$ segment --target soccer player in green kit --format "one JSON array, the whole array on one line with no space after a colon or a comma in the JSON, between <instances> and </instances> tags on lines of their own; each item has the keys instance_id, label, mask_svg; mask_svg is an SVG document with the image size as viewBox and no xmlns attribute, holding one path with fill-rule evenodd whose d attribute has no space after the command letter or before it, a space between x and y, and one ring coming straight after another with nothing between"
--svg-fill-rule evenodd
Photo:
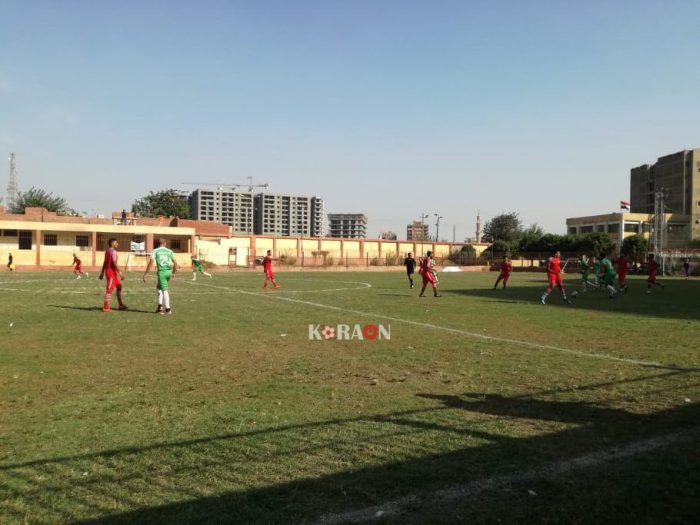
<instances>
[{"instance_id":1,"label":"soccer player in green kit","mask_svg":"<svg viewBox=\"0 0 700 525\"><path fill-rule=\"evenodd\" d=\"M611 258L606 254L601 254L601 269L603 273L602 280L603 278L603 283L610 293L609 298L612 299L616 298L618 291L614 288L614 284L617 274L615 270Z\"/></svg>"},{"instance_id":2,"label":"soccer player in green kit","mask_svg":"<svg viewBox=\"0 0 700 525\"><path fill-rule=\"evenodd\" d=\"M178 269L178 265L173 252L165 246L165 239L159 239L158 246L152 253L150 257L145 271L143 275L143 282L146 283L146 276L154 264L156 265L157 280L158 303L156 313L163 315L170 315L171 313L169 290L169 283Z\"/></svg>"},{"instance_id":3,"label":"soccer player in green kit","mask_svg":"<svg viewBox=\"0 0 700 525\"><path fill-rule=\"evenodd\" d=\"M581 275L582 283L582 291L585 292L587 291L587 287L597 288L596 284L589 281L589 276L591 269L591 262L586 254L582 254L579 260L580 271Z\"/></svg>"},{"instance_id":4,"label":"soccer player in green kit","mask_svg":"<svg viewBox=\"0 0 700 525\"><path fill-rule=\"evenodd\" d=\"M195 281L196 279L196 275L197 271L198 271L212 279L212 275L204 270L202 262L193 255L191 257L193 272L193 276L192 280Z\"/></svg>"}]
</instances>

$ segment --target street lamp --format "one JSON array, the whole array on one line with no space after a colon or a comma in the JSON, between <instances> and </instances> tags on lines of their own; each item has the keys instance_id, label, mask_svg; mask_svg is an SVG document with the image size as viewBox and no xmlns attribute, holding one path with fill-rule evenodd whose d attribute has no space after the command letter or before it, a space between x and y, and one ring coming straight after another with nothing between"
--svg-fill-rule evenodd
<instances>
[{"instance_id":1,"label":"street lamp","mask_svg":"<svg viewBox=\"0 0 700 525\"><path fill-rule=\"evenodd\" d=\"M439 229L440 219L442 219L444 217L436 213L434 214L437 219L436 224L436 242L439 242Z\"/></svg>"}]
</instances>

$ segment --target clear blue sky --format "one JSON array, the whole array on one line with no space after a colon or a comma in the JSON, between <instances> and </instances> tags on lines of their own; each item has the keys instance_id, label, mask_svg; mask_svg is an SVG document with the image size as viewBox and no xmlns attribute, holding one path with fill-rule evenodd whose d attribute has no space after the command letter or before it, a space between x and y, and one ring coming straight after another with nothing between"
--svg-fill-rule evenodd
<instances>
[{"instance_id":1,"label":"clear blue sky","mask_svg":"<svg viewBox=\"0 0 700 525\"><path fill-rule=\"evenodd\" d=\"M387 228L405 236L405 224L425 213L443 215L440 233L451 240L453 224L459 240L473 235L476 210L486 219L504 211L517 211L526 225L536 222L551 232L564 233L566 216L611 212L629 195L629 169L675 151L700 146L700 3L694 0L577 2L356 0L280 1L4 1L0 18L0 152L17 154L20 190L35 186L60 194L78 211L106 213L126 207L152 189L187 188L182 181L244 182L247 176L270 184L270 190L323 196L327 212L365 212L371 237ZM4 195L9 164L5 161L0 177L0 192Z\"/></svg>"}]
</instances>

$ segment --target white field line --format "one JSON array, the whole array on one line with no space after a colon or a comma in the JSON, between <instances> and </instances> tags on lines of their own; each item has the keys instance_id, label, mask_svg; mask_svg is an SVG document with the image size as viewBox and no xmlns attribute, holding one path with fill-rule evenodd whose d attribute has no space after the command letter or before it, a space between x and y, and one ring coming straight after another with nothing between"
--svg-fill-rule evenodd
<instances>
[{"instance_id":1,"label":"white field line","mask_svg":"<svg viewBox=\"0 0 700 525\"><path fill-rule=\"evenodd\" d=\"M409 320L385 315L333 306L309 301L281 296L272 291L268 293L255 292L208 284L202 284L203 286L212 287L231 292L273 299L340 312L353 314L374 319L379 319L447 332L467 337L493 342L522 346L536 349L553 351L583 357L608 360L643 366L656 367L668 367L660 363L619 357L607 354L586 352L532 342L493 336L428 323Z\"/></svg>"},{"instance_id":2,"label":"white field line","mask_svg":"<svg viewBox=\"0 0 700 525\"><path fill-rule=\"evenodd\" d=\"M476 496L483 491L493 490L506 486L543 479L549 479L576 471L598 467L610 462L645 453L683 441L691 441L700 437L700 427L695 427L689 430L668 434L654 438L633 442L621 447L613 447L601 451L547 464L522 472L495 476L419 495L410 495L380 504L349 512L322 516L316 523L326 525L341 523L365 523L375 521L379 518L394 517L410 510L423 502L433 505L445 505Z\"/></svg>"}]
</instances>

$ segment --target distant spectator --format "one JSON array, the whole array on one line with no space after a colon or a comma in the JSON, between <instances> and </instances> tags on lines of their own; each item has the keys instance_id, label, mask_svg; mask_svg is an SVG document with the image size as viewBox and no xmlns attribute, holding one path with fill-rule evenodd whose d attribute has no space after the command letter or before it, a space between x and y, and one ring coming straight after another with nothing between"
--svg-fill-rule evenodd
<instances>
[{"instance_id":1,"label":"distant spectator","mask_svg":"<svg viewBox=\"0 0 700 525\"><path fill-rule=\"evenodd\" d=\"M121 223L122 225L126 225L127 223L127 213L125 209L123 209L121 215Z\"/></svg>"},{"instance_id":2,"label":"distant spectator","mask_svg":"<svg viewBox=\"0 0 700 525\"><path fill-rule=\"evenodd\" d=\"M12 253L9 253L7 267L10 271L13 271L15 267L15 266L13 262L13 257Z\"/></svg>"}]
</instances>

